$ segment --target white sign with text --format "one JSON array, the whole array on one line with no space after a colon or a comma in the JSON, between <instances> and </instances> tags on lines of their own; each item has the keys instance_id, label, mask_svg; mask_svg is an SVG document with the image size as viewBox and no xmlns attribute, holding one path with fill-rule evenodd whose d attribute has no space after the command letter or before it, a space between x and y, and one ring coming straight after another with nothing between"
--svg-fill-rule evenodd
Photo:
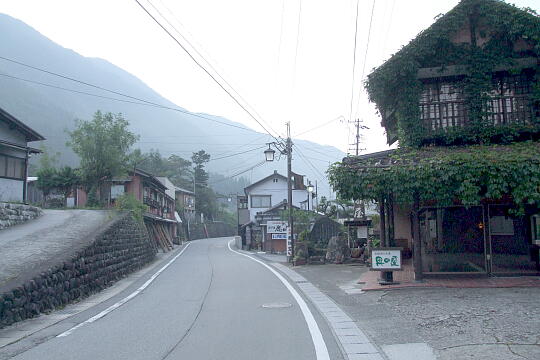
<instances>
[{"instance_id":1,"label":"white sign with text","mask_svg":"<svg viewBox=\"0 0 540 360\"><path fill-rule=\"evenodd\" d=\"M288 225L289 224L285 221L267 221L267 233L271 233L272 234L276 233L285 234L287 233Z\"/></svg>"},{"instance_id":2,"label":"white sign with text","mask_svg":"<svg viewBox=\"0 0 540 360\"><path fill-rule=\"evenodd\" d=\"M371 267L372 270L401 270L401 249L373 249L371 255L372 264Z\"/></svg>"}]
</instances>

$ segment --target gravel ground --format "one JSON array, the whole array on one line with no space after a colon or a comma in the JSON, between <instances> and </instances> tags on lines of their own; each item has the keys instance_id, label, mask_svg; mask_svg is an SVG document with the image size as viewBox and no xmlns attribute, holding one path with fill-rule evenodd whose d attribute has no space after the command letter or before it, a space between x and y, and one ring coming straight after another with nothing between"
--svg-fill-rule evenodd
<instances>
[{"instance_id":1,"label":"gravel ground","mask_svg":"<svg viewBox=\"0 0 540 360\"><path fill-rule=\"evenodd\" d=\"M388 291L374 291L357 294L348 294L342 289L356 285L355 281L367 268L363 267L345 265L298 266L295 269L334 300L345 311L358 322L359 326L380 346L409 343L426 343L434 349L438 358L443 360L466 359L499 359L503 360L526 359L540 359L540 288L505 288L461 289L432 288L426 289L399 289Z\"/></svg>"},{"instance_id":2,"label":"gravel ground","mask_svg":"<svg viewBox=\"0 0 540 360\"><path fill-rule=\"evenodd\" d=\"M56 264L74 253L92 240L91 235L99 231L106 222L115 215L107 211L87 210L45 210L44 215L37 219L0 231L0 247L1 251L0 262L0 291L4 287L8 287L46 269L52 263Z\"/></svg>"}]
</instances>

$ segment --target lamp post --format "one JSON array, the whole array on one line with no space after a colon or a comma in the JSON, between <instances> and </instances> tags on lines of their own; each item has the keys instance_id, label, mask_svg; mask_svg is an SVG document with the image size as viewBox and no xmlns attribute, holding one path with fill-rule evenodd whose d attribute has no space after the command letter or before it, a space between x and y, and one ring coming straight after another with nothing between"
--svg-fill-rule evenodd
<instances>
[{"instance_id":1,"label":"lamp post","mask_svg":"<svg viewBox=\"0 0 540 360\"><path fill-rule=\"evenodd\" d=\"M287 121L287 138L285 142L281 141L277 142L268 143L269 148L264 151L266 161L270 162L274 160L275 151L270 147L273 146L282 154L287 156L287 176L288 198L287 202L288 210L288 230L290 238L290 253L287 245L287 259L290 263L293 260L295 251L294 250L293 216L292 201L292 172L291 168L292 154L292 143L290 135L290 123Z\"/></svg>"}]
</instances>

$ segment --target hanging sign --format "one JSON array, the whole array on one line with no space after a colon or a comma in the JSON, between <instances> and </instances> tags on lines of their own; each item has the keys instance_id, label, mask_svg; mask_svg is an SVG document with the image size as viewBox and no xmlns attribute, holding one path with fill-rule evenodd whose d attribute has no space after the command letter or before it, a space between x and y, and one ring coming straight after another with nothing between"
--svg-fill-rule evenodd
<instances>
[{"instance_id":1,"label":"hanging sign","mask_svg":"<svg viewBox=\"0 0 540 360\"><path fill-rule=\"evenodd\" d=\"M402 248L374 248L371 252L371 270L378 271L383 271L402 270L402 255L401 257Z\"/></svg>"}]
</instances>

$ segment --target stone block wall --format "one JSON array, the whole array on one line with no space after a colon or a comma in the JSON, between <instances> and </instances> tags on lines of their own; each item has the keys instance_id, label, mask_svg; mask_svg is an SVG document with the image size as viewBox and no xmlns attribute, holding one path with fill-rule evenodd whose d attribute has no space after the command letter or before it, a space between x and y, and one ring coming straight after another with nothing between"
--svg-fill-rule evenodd
<instances>
[{"instance_id":1,"label":"stone block wall","mask_svg":"<svg viewBox=\"0 0 540 360\"><path fill-rule=\"evenodd\" d=\"M26 221L34 219L44 214L40 208L28 205L0 202L0 230L4 229L11 226L22 223Z\"/></svg>"},{"instance_id":2,"label":"stone block wall","mask_svg":"<svg viewBox=\"0 0 540 360\"><path fill-rule=\"evenodd\" d=\"M93 242L70 259L43 271L39 275L0 294L0 328L7 326L19 321L37 316L41 313L46 313L72 302L82 299L111 285L118 280L139 269L154 259L157 249L149 238L144 226L139 224L130 214L125 214L114 221L96 236Z\"/></svg>"}]
</instances>

